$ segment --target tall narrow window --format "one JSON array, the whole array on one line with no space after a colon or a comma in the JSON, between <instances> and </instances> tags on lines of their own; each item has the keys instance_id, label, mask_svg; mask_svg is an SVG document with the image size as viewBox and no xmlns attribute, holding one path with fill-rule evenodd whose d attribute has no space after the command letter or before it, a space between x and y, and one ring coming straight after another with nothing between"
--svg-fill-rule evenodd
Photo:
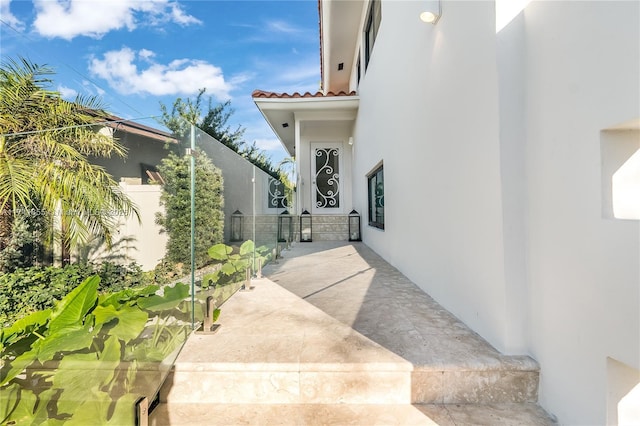
<instances>
[{"instance_id":1,"label":"tall narrow window","mask_svg":"<svg viewBox=\"0 0 640 426\"><path fill-rule=\"evenodd\" d=\"M382 163L377 167L367 176L368 182L368 217L369 225L377 228L384 229L384 179L383 166Z\"/></svg>"},{"instance_id":2,"label":"tall narrow window","mask_svg":"<svg viewBox=\"0 0 640 426\"><path fill-rule=\"evenodd\" d=\"M362 52L358 51L358 55L357 60L356 67L357 85L359 85L361 77L361 53Z\"/></svg>"},{"instance_id":3,"label":"tall narrow window","mask_svg":"<svg viewBox=\"0 0 640 426\"><path fill-rule=\"evenodd\" d=\"M381 20L381 0L371 0L368 15L365 26L364 34L365 50L365 69L367 68L371 57L374 44L377 35Z\"/></svg>"}]
</instances>

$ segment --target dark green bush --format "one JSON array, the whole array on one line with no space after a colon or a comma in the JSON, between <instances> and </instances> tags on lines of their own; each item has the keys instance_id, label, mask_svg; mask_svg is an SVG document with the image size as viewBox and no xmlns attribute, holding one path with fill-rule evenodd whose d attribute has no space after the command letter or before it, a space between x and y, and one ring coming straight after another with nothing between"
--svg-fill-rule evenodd
<instances>
[{"instance_id":1,"label":"dark green bush","mask_svg":"<svg viewBox=\"0 0 640 426\"><path fill-rule=\"evenodd\" d=\"M53 307L55 302L61 299L75 288L87 278L93 275L98 275L102 278L98 289L100 293L115 292L123 289L144 286L152 282L148 275L143 272L140 266L135 263L127 265L120 265L110 262L95 265L91 264L73 264L62 267L34 267L17 270L11 273L0 276L0 326L5 326L22 317L33 312Z\"/></svg>"}]
</instances>

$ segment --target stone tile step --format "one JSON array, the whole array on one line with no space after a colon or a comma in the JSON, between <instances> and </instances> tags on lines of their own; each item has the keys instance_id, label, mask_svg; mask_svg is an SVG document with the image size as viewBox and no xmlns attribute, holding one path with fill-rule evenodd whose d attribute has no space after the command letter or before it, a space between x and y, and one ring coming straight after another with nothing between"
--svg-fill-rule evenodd
<instances>
[{"instance_id":1,"label":"stone tile step","mask_svg":"<svg viewBox=\"0 0 640 426\"><path fill-rule=\"evenodd\" d=\"M441 426L470 426L474 425L493 426L549 426L557 424L545 411L535 404L450 405L414 405L404 404L382 405L328 404L201 404L195 403L173 404L161 403L150 415L149 422L150 426L183 425L233 426L237 425L276 426L352 425L371 426L379 425L400 426L436 425Z\"/></svg>"},{"instance_id":2,"label":"stone tile step","mask_svg":"<svg viewBox=\"0 0 640 426\"><path fill-rule=\"evenodd\" d=\"M387 371L228 371L184 372L176 372L168 377L160 392L160 401L172 403L185 403L193 401L222 404L229 403L258 404L303 404L307 403L320 404L408 404L411 399L411 387L409 372Z\"/></svg>"},{"instance_id":3,"label":"stone tile step","mask_svg":"<svg viewBox=\"0 0 640 426\"><path fill-rule=\"evenodd\" d=\"M407 278L362 243L329 243L320 242L307 245L297 244L280 263L268 265L263 272L274 282L393 353L412 363L412 403L482 403L505 402L536 402L539 377L539 364L529 356L502 354Z\"/></svg>"},{"instance_id":4,"label":"stone tile step","mask_svg":"<svg viewBox=\"0 0 640 426\"><path fill-rule=\"evenodd\" d=\"M539 376L538 372L511 370L447 370L443 371L423 370L416 369L412 374L411 385L412 391L411 402L421 404L479 404L502 403L536 403L538 399L538 384Z\"/></svg>"},{"instance_id":5,"label":"stone tile step","mask_svg":"<svg viewBox=\"0 0 640 426\"><path fill-rule=\"evenodd\" d=\"M195 400L210 403L278 403L282 404L303 403L346 403L367 404L371 403L400 404L405 403L450 404L537 403L538 376L535 372L494 370L474 371L407 371L399 368L383 369L384 365L351 364L337 365L335 370L319 363L294 365L263 364L231 367L225 366L216 371L214 365L206 364L187 371L184 365L176 365L176 370L171 373L162 388L160 396L162 402L189 402Z\"/></svg>"},{"instance_id":6,"label":"stone tile step","mask_svg":"<svg viewBox=\"0 0 640 426\"><path fill-rule=\"evenodd\" d=\"M537 402L537 364L528 357L498 359L492 352L490 357L481 352L475 357L463 356L456 362L439 357L427 365L417 365L360 333L267 279L253 280L255 291L235 294L222 308L220 331L213 335L192 335L185 344L160 394L161 401L176 403L195 401L211 403L272 403L289 404L316 403L320 404L337 403L367 404L372 403L468 403ZM475 346L470 344L458 348L440 338L438 344L447 346L454 355L463 350L473 353ZM424 351L436 346L435 342Z\"/></svg>"},{"instance_id":7,"label":"stone tile step","mask_svg":"<svg viewBox=\"0 0 640 426\"><path fill-rule=\"evenodd\" d=\"M212 335L193 335L188 339L160 393L161 401L174 402L198 401L212 403L379 403L391 399L388 403L410 403L412 364L268 280L253 280L255 289L251 292L237 293L224 304L219 321L221 330Z\"/></svg>"}]
</instances>

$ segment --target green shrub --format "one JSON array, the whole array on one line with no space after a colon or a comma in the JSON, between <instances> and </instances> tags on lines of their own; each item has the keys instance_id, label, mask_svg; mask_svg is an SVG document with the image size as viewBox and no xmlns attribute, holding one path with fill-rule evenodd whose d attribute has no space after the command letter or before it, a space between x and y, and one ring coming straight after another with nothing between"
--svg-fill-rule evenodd
<instances>
[{"instance_id":1,"label":"green shrub","mask_svg":"<svg viewBox=\"0 0 640 426\"><path fill-rule=\"evenodd\" d=\"M190 158L186 156L180 156L172 153L163 159L158 168L164 180L161 202L164 208L163 212L156 215L156 222L168 236L166 261L176 264L184 263L186 267L190 268L191 244L191 215L190 202L191 198L190 175ZM222 242L223 238L224 219L223 180L222 172L209 159L205 152L198 150L195 165L196 183L195 196L195 264L199 268L207 264L210 260L206 253L209 247Z\"/></svg>"},{"instance_id":2,"label":"green shrub","mask_svg":"<svg viewBox=\"0 0 640 426\"><path fill-rule=\"evenodd\" d=\"M62 267L35 267L19 269L11 273L0 276L0 326L4 326L31 313L53 307L55 302L63 298L87 278L93 275L101 276L101 281L98 289L100 293L114 292L129 288L144 286L153 281L143 272L140 266L135 263L127 265L119 265L108 261L98 265L88 264L73 264Z\"/></svg>"}]
</instances>

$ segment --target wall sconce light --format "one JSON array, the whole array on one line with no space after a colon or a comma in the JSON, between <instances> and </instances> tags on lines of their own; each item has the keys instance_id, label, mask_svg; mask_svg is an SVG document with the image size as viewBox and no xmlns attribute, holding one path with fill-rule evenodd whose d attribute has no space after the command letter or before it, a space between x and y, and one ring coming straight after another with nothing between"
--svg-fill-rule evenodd
<instances>
[{"instance_id":1,"label":"wall sconce light","mask_svg":"<svg viewBox=\"0 0 640 426\"><path fill-rule=\"evenodd\" d=\"M354 142L353 137L349 137L348 139L348 143L349 145L353 145Z\"/></svg>"},{"instance_id":2,"label":"wall sconce light","mask_svg":"<svg viewBox=\"0 0 640 426\"><path fill-rule=\"evenodd\" d=\"M424 11L420 14L420 18L423 22L428 23L435 25L441 17L442 13L441 4L441 0L428 0L426 6L427 6Z\"/></svg>"}]
</instances>

